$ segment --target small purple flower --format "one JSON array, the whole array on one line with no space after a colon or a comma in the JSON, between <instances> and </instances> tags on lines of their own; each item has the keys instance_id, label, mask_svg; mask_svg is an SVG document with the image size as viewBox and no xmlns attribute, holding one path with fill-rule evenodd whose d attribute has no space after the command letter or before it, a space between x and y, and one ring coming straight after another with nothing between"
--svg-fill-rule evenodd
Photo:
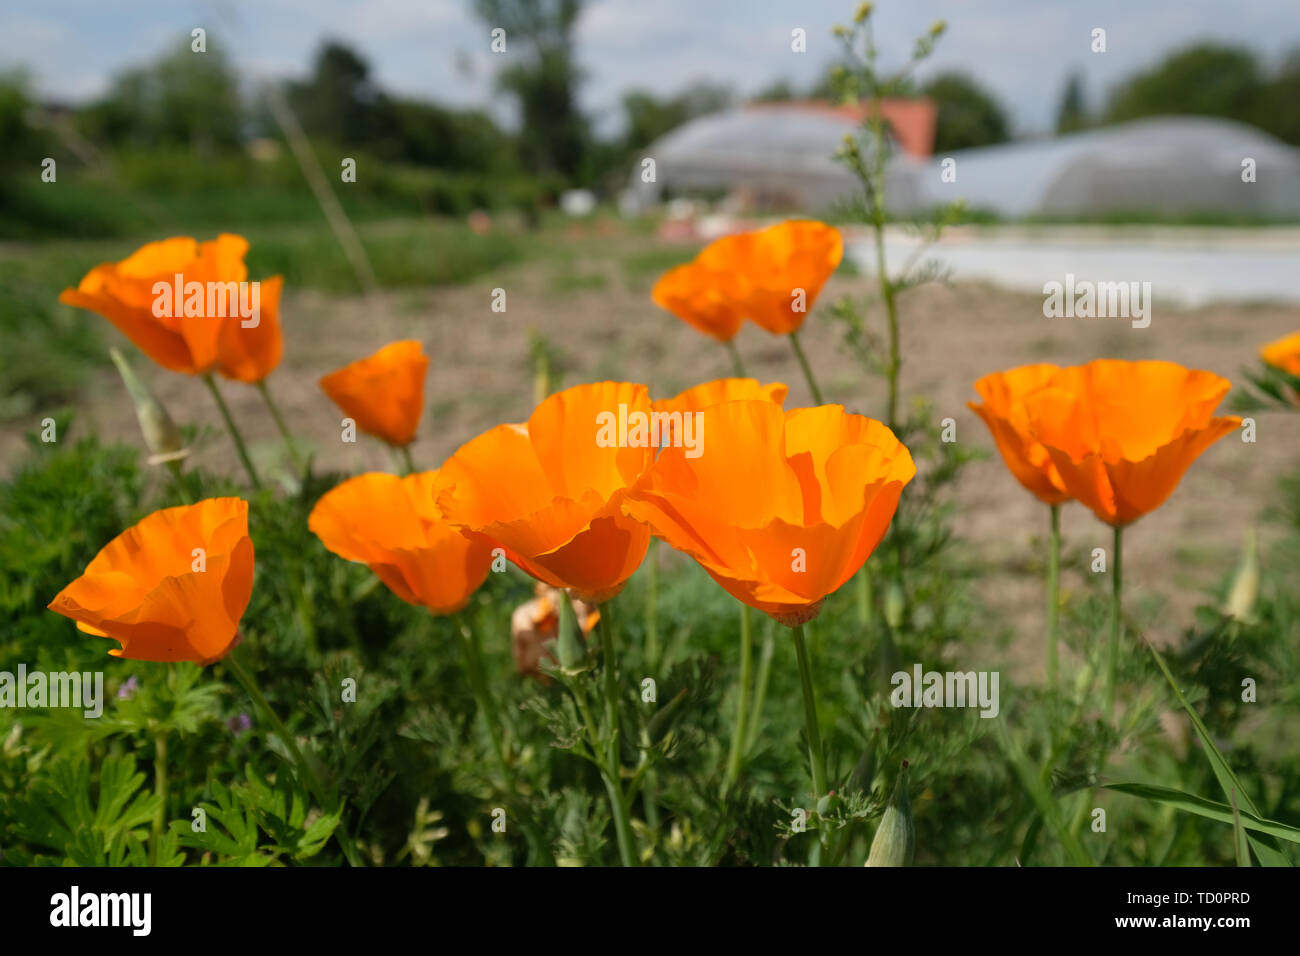
<instances>
[{"instance_id":1,"label":"small purple flower","mask_svg":"<svg viewBox=\"0 0 1300 956\"><path fill-rule=\"evenodd\" d=\"M246 713L241 713L236 716L231 718L226 722L229 729L237 736L251 729L252 723L250 716Z\"/></svg>"},{"instance_id":2,"label":"small purple flower","mask_svg":"<svg viewBox=\"0 0 1300 956\"><path fill-rule=\"evenodd\" d=\"M120 687L117 693L118 700L128 700L134 697L139 689L139 683L138 679L135 675L131 675Z\"/></svg>"}]
</instances>

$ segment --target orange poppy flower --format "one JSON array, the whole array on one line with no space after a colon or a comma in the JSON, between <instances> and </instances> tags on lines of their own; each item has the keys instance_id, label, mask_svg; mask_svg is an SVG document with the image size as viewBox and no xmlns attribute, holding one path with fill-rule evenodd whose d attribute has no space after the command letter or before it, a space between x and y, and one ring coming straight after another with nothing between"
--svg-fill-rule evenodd
<instances>
[{"instance_id":1,"label":"orange poppy flower","mask_svg":"<svg viewBox=\"0 0 1300 956\"><path fill-rule=\"evenodd\" d=\"M672 313L693 327L723 343L730 342L738 332L746 317L742 303L743 289L737 273L733 271L716 271L695 262L673 268L658 280L652 290L652 299L656 305Z\"/></svg>"},{"instance_id":2,"label":"orange poppy flower","mask_svg":"<svg viewBox=\"0 0 1300 956\"><path fill-rule=\"evenodd\" d=\"M1293 376L1300 377L1300 332L1297 332L1268 344L1262 348L1260 354L1263 361Z\"/></svg>"},{"instance_id":3,"label":"orange poppy flower","mask_svg":"<svg viewBox=\"0 0 1300 956\"><path fill-rule=\"evenodd\" d=\"M694 261L706 269L716 272L733 272L740 277L741 303L745 316L772 334L787 334L800 328L825 283L842 259L843 245L841 234L833 227L814 220L788 220L758 231L729 236L709 244Z\"/></svg>"},{"instance_id":4,"label":"orange poppy flower","mask_svg":"<svg viewBox=\"0 0 1300 956\"><path fill-rule=\"evenodd\" d=\"M701 383L686 390L671 398L652 401L653 410L657 412L693 412L728 401L745 400L766 400L782 405L788 393L788 386L778 382L763 385L753 378L724 378Z\"/></svg>"},{"instance_id":5,"label":"orange poppy flower","mask_svg":"<svg viewBox=\"0 0 1300 956\"><path fill-rule=\"evenodd\" d=\"M321 378L319 383L330 399L355 421L360 429L395 446L405 446L413 440L422 414L424 383L429 361L418 341L404 340L386 345L369 357L356 361Z\"/></svg>"},{"instance_id":6,"label":"orange poppy flower","mask_svg":"<svg viewBox=\"0 0 1300 956\"><path fill-rule=\"evenodd\" d=\"M651 406L645 385L603 382L577 386L551 395L537 406L526 424L499 425L462 446L441 468L439 504L450 522L490 538L524 571L553 587L569 589L580 599L597 604L613 597L642 562L649 544L649 530L622 514L621 506L628 487L645 471L656 451L640 423L648 422Z\"/></svg>"},{"instance_id":7,"label":"orange poppy flower","mask_svg":"<svg viewBox=\"0 0 1300 956\"><path fill-rule=\"evenodd\" d=\"M347 560L363 563L395 594L408 603L423 606L440 615L461 610L485 579L490 569L492 545L480 536L462 533L444 520L434 499L437 470L400 477L386 473L367 473L347 480L322 496L309 515L308 527L330 551Z\"/></svg>"},{"instance_id":8,"label":"orange poppy flower","mask_svg":"<svg viewBox=\"0 0 1300 956\"><path fill-rule=\"evenodd\" d=\"M555 663L555 656L547 645L559 637L559 600L569 600L576 619L584 637L594 629L599 620L600 613L596 606L570 597L561 591L538 582L536 588L536 596L515 609L511 618L512 647L518 673L536 678L544 683L549 683L549 679L541 673L540 664L543 657Z\"/></svg>"},{"instance_id":9,"label":"orange poppy flower","mask_svg":"<svg viewBox=\"0 0 1300 956\"><path fill-rule=\"evenodd\" d=\"M110 321L151 359L169 370L190 374L218 373L227 378L255 384L263 379L279 364L283 347L278 315L283 279L279 276L246 285L247 268L243 260L249 243L238 235L222 234L215 240L200 243L186 236L147 244L121 262L100 264L90 271L75 288L61 292L60 302L94 311Z\"/></svg>"},{"instance_id":10,"label":"orange poppy flower","mask_svg":"<svg viewBox=\"0 0 1300 956\"><path fill-rule=\"evenodd\" d=\"M1005 464L1019 483L1045 504L1054 505L1069 500L1070 496L1045 447L1033 438L1024 404L1025 396L1048 384L1060 370L1058 366L1045 363L1025 366L985 376L975 383L975 389L983 399L982 405L968 402L969 407L982 418L992 435Z\"/></svg>"},{"instance_id":11,"label":"orange poppy flower","mask_svg":"<svg viewBox=\"0 0 1300 956\"><path fill-rule=\"evenodd\" d=\"M629 492L623 506L626 514L646 523L657 537L694 558L728 593L790 627L815 618L825 597L846 582L864 563L889 527L902 490L917 470L908 451L886 426L833 405L786 411L771 401L733 401L703 409L704 452L693 459L680 447L668 447Z\"/></svg>"},{"instance_id":12,"label":"orange poppy flower","mask_svg":"<svg viewBox=\"0 0 1300 956\"><path fill-rule=\"evenodd\" d=\"M764 229L725 236L707 245L692 262L669 271L657 283L652 294L654 302L723 343L732 340L746 317L775 335L798 331L828 278L842 260L843 242L838 229L813 220L788 220Z\"/></svg>"},{"instance_id":13,"label":"orange poppy flower","mask_svg":"<svg viewBox=\"0 0 1300 956\"><path fill-rule=\"evenodd\" d=\"M248 503L240 498L204 499L193 505L169 508L154 512L109 542L78 577L49 602L49 609L74 620L82 632L119 641L121 648L108 651L111 655L132 660L165 662L189 661L203 665L222 659L238 641L238 625L252 594L255 549L248 533Z\"/></svg>"},{"instance_id":14,"label":"orange poppy flower","mask_svg":"<svg viewBox=\"0 0 1300 956\"><path fill-rule=\"evenodd\" d=\"M748 378L725 378L705 382L688 389L671 398L652 401L653 412L662 415L686 414L700 411L708 407L728 401L743 400L766 400L782 405L788 393L788 386L782 383L760 384L757 380ZM667 423L665 444L675 443L678 423L670 418ZM692 435L693 431L683 434L683 441Z\"/></svg>"},{"instance_id":15,"label":"orange poppy flower","mask_svg":"<svg viewBox=\"0 0 1300 956\"><path fill-rule=\"evenodd\" d=\"M1165 361L1096 360L1081 366L1062 369L1048 386L1029 394L1023 401L1034 437L1047 449L1067 491L1112 527L1129 524L1162 504L1177 486L1187 468L1211 444L1240 426L1242 420L1235 416L1214 417L1214 411L1231 387L1228 381L1208 371L1193 370Z\"/></svg>"}]
</instances>

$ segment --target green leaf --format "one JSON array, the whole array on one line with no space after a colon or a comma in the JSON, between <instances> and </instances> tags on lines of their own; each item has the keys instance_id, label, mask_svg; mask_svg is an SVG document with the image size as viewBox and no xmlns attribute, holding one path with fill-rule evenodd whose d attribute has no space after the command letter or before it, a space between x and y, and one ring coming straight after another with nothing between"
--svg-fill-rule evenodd
<instances>
[{"instance_id":1,"label":"green leaf","mask_svg":"<svg viewBox=\"0 0 1300 956\"><path fill-rule=\"evenodd\" d=\"M1234 800L1234 793L1239 794L1244 816L1248 815L1259 820L1260 813L1214 743L1209 732L1182 693L1162 657L1154 647L1148 644L1150 650L1179 702L1188 714L1199 738L1216 777L1228 800ZM1273 840L1248 834L1247 838L1263 866L1291 866L1290 859Z\"/></svg>"},{"instance_id":2,"label":"green leaf","mask_svg":"<svg viewBox=\"0 0 1300 956\"><path fill-rule=\"evenodd\" d=\"M1175 789L1147 784L1124 782L1098 785L1103 788L1170 805L1180 810L1229 824L1234 824L1234 807ZM1235 812L1242 828L1271 835L1292 843L1300 843L1300 829L1275 821L1266 819L1238 807Z\"/></svg>"}]
</instances>

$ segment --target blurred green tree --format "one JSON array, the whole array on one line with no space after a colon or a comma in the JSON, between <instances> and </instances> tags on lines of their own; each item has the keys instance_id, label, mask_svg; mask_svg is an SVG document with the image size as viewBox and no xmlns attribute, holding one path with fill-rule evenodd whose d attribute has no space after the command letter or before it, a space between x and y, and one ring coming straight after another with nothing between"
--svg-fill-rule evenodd
<instances>
[{"instance_id":1,"label":"blurred green tree","mask_svg":"<svg viewBox=\"0 0 1300 956\"><path fill-rule=\"evenodd\" d=\"M474 11L488 27L505 31L504 67L496 76L498 88L515 99L520 115L519 151L526 170L543 174L556 174L571 180L580 178L591 141L588 125L577 104L577 91L582 75L575 58L573 32L583 6L582 0L473 0Z\"/></svg>"},{"instance_id":2,"label":"blurred green tree","mask_svg":"<svg viewBox=\"0 0 1300 956\"><path fill-rule=\"evenodd\" d=\"M937 75L922 87L921 93L935 102L938 108L934 149L935 153L994 144L1008 140L1010 135L1010 123L1003 108L994 95L969 76L959 73L949 72Z\"/></svg>"},{"instance_id":3,"label":"blurred green tree","mask_svg":"<svg viewBox=\"0 0 1300 956\"><path fill-rule=\"evenodd\" d=\"M113 145L131 145L139 147L182 146L206 152L237 146L242 137L245 115L238 79L223 52L223 46L209 38L206 53L192 52L188 36L182 47L165 55L151 65L126 70L113 80L106 97L81 112L78 120L82 133L93 139Z\"/></svg>"},{"instance_id":4,"label":"blurred green tree","mask_svg":"<svg viewBox=\"0 0 1300 956\"><path fill-rule=\"evenodd\" d=\"M731 89L722 85L701 81L689 85L677 95L667 98L660 98L645 90L633 90L623 94L622 103L624 118L623 147L628 152L643 148L678 126L694 118L725 109L734 103L735 97Z\"/></svg>"},{"instance_id":5,"label":"blurred green tree","mask_svg":"<svg viewBox=\"0 0 1300 956\"><path fill-rule=\"evenodd\" d=\"M1075 132L1086 127L1089 123L1081 74L1075 72L1070 75L1057 113L1056 132L1060 134Z\"/></svg>"},{"instance_id":6,"label":"blurred green tree","mask_svg":"<svg viewBox=\"0 0 1300 956\"><path fill-rule=\"evenodd\" d=\"M1258 116L1258 124L1286 142L1295 145L1300 145L1300 47L1291 51L1284 60L1279 70L1264 88Z\"/></svg>"},{"instance_id":7,"label":"blurred green tree","mask_svg":"<svg viewBox=\"0 0 1300 956\"><path fill-rule=\"evenodd\" d=\"M310 135L343 145L367 145L390 132L393 118L382 93L370 78L370 65L360 54L339 42L330 40L323 43L316 55L310 77L304 82L290 84L287 93L289 101L305 131Z\"/></svg>"},{"instance_id":8,"label":"blurred green tree","mask_svg":"<svg viewBox=\"0 0 1300 956\"><path fill-rule=\"evenodd\" d=\"M1206 115L1251 122L1257 121L1265 87L1256 58L1249 50L1206 43L1197 45L1175 52L1151 69L1137 74L1117 87L1111 95L1106 113L1107 122L1120 122L1153 115Z\"/></svg>"}]
</instances>

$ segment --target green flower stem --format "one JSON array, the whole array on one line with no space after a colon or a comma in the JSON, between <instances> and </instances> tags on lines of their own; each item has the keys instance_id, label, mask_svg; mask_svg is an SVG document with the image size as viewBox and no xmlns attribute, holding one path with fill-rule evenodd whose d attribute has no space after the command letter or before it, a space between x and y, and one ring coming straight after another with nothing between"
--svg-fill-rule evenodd
<instances>
[{"instance_id":1,"label":"green flower stem","mask_svg":"<svg viewBox=\"0 0 1300 956\"><path fill-rule=\"evenodd\" d=\"M799 341L797 331L791 331L788 336L797 359L801 367L816 405L824 404L821 392L816 382L805 354Z\"/></svg>"},{"instance_id":2,"label":"green flower stem","mask_svg":"<svg viewBox=\"0 0 1300 956\"><path fill-rule=\"evenodd\" d=\"M751 752L756 742L771 671L771 664L775 649L775 638L770 619L766 620L766 631L760 656L754 696L748 719L745 737L745 754Z\"/></svg>"},{"instance_id":3,"label":"green flower stem","mask_svg":"<svg viewBox=\"0 0 1300 956\"><path fill-rule=\"evenodd\" d=\"M475 631L465 621L459 612L453 615L454 630L457 634L472 692L487 727L493 748L503 772L509 776L509 766L501 740L499 720L486 684Z\"/></svg>"},{"instance_id":4,"label":"green flower stem","mask_svg":"<svg viewBox=\"0 0 1300 956\"><path fill-rule=\"evenodd\" d=\"M730 354L735 374L737 377L744 378L748 376L738 350L733 340L728 340L725 344Z\"/></svg>"},{"instance_id":5,"label":"green flower stem","mask_svg":"<svg viewBox=\"0 0 1300 956\"><path fill-rule=\"evenodd\" d=\"M902 361L901 356L898 314L894 286L886 271L883 212L877 203L875 207L878 211L876 216L875 233L878 277L886 310L889 338L889 356L886 368L888 383L887 423L892 431L897 431L899 381ZM878 143L883 141L883 136L877 139Z\"/></svg>"},{"instance_id":6,"label":"green flower stem","mask_svg":"<svg viewBox=\"0 0 1300 956\"><path fill-rule=\"evenodd\" d=\"M1112 592L1109 641L1105 691L1105 702L1104 711L1107 721L1113 721L1118 664L1120 637L1122 626L1122 527L1117 525L1113 532Z\"/></svg>"},{"instance_id":7,"label":"green flower stem","mask_svg":"<svg viewBox=\"0 0 1300 956\"><path fill-rule=\"evenodd\" d=\"M260 490L261 482L253 465L242 437L211 373L201 376L213 397L234 443L241 461L247 473L250 483L255 490Z\"/></svg>"},{"instance_id":8,"label":"green flower stem","mask_svg":"<svg viewBox=\"0 0 1300 956\"><path fill-rule=\"evenodd\" d=\"M487 686L477 631L467 622L461 613L452 614L454 628L461 646L465 666L475 701L487 727L494 751L507 788L514 789L514 772L502 741L501 731L502 719ZM546 865L554 865L554 858L530 813L525 810L520 812L520 818L534 857Z\"/></svg>"},{"instance_id":9,"label":"green flower stem","mask_svg":"<svg viewBox=\"0 0 1300 956\"><path fill-rule=\"evenodd\" d=\"M865 563L856 575L857 609L860 627L866 628L870 622L872 601L871 596L871 573Z\"/></svg>"},{"instance_id":10,"label":"green flower stem","mask_svg":"<svg viewBox=\"0 0 1300 956\"><path fill-rule=\"evenodd\" d=\"M274 401L264 380L256 383L256 387L263 399L283 439L296 473L304 480L307 476L307 467L300 457L294 441L280 410Z\"/></svg>"},{"instance_id":11,"label":"green flower stem","mask_svg":"<svg viewBox=\"0 0 1300 956\"><path fill-rule=\"evenodd\" d=\"M305 758L294 737L287 729L267 700L250 674L239 662L235 654L231 653L222 660L284 743L300 775L319 803L323 811L328 809L330 802L325 797L325 790L314 770ZM341 817L336 833L345 856L353 867L364 865Z\"/></svg>"},{"instance_id":12,"label":"green flower stem","mask_svg":"<svg viewBox=\"0 0 1300 956\"><path fill-rule=\"evenodd\" d=\"M639 866L627 802L621 786L621 744L618 704L617 661L614 632L610 613L611 601L601 605L597 625L603 654L603 683L602 694L604 698L606 746L601 750L599 740L592 740L601 764L603 776L609 798L621 860L624 866Z\"/></svg>"},{"instance_id":13,"label":"green flower stem","mask_svg":"<svg viewBox=\"0 0 1300 956\"><path fill-rule=\"evenodd\" d=\"M1058 638L1060 551L1061 547L1060 524L1060 504L1051 504L1050 509L1050 518L1051 530L1049 542L1049 558L1048 563L1047 670L1048 684L1054 690L1058 685Z\"/></svg>"},{"instance_id":14,"label":"green flower stem","mask_svg":"<svg viewBox=\"0 0 1300 956\"><path fill-rule=\"evenodd\" d=\"M155 756L154 760L155 782L155 790L159 803L153 818L149 857L149 866L157 866L161 844L163 840L168 792L167 753L167 730L164 726L158 730L155 736Z\"/></svg>"},{"instance_id":15,"label":"green flower stem","mask_svg":"<svg viewBox=\"0 0 1300 956\"><path fill-rule=\"evenodd\" d=\"M187 505L193 504L192 499L184 485L183 472L180 462L174 459L167 462L167 465L172 475L175 489L182 502Z\"/></svg>"},{"instance_id":16,"label":"green flower stem","mask_svg":"<svg viewBox=\"0 0 1300 956\"><path fill-rule=\"evenodd\" d=\"M730 788L737 780L740 772L744 748L748 717L748 706L751 682L752 656L751 613L749 605L741 603L740 651L740 669L738 681L738 696L735 722L724 786L724 791Z\"/></svg>"},{"instance_id":17,"label":"green flower stem","mask_svg":"<svg viewBox=\"0 0 1300 956\"><path fill-rule=\"evenodd\" d=\"M645 607L645 625L646 635L644 656L646 664L653 669L659 665L659 647L657 623L658 563L658 539L651 538L647 557L648 571L647 593Z\"/></svg>"},{"instance_id":18,"label":"green flower stem","mask_svg":"<svg viewBox=\"0 0 1300 956\"><path fill-rule=\"evenodd\" d=\"M610 805L621 862L624 867L637 867L639 863L635 852L627 805L620 784L619 766L610 767L608 763L608 750L602 747L600 734L593 719L582 675L569 685L587 730L592 752L592 758L601 773L602 780L605 784Z\"/></svg>"},{"instance_id":19,"label":"green flower stem","mask_svg":"<svg viewBox=\"0 0 1300 956\"><path fill-rule=\"evenodd\" d=\"M796 625L793 629L801 683L805 714L805 725L810 755L810 760L815 796L819 799L827 793L825 762L818 722L815 697L812 681L810 664L804 638L804 629L802 625Z\"/></svg>"},{"instance_id":20,"label":"green flower stem","mask_svg":"<svg viewBox=\"0 0 1300 956\"><path fill-rule=\"evenodd\" d=\"M411 474L415 472L416 468L408 446L404 445L399 447L399 452L402 458L407 474Z\"/></svg>"}]
</instances>

